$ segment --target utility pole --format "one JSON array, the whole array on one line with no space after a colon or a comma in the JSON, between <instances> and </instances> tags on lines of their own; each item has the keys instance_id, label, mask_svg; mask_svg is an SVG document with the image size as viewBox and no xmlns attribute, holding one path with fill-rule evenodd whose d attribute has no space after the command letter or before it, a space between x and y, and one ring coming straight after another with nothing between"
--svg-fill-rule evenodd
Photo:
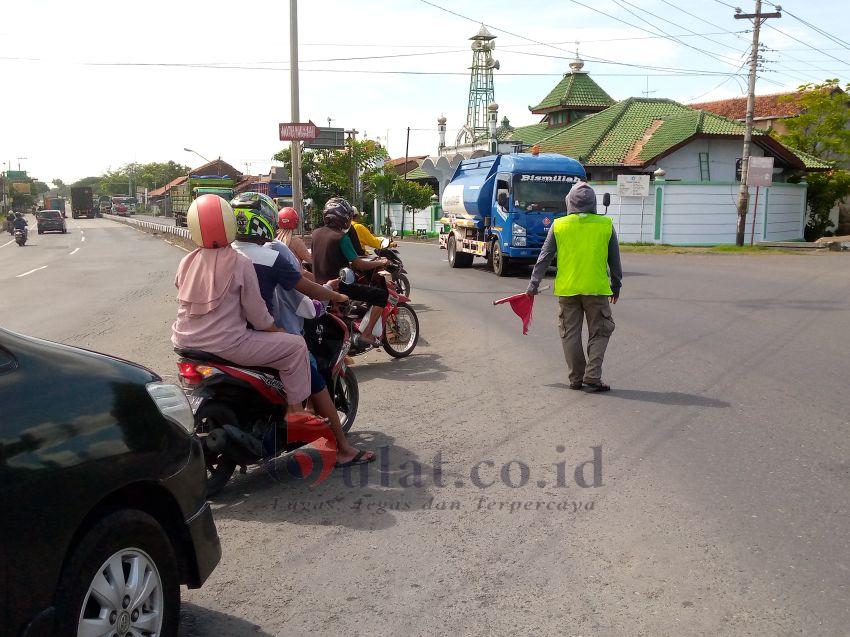
<instances>
[{"instance_id":1,"label":"utility pole","mask_svg":"<svg viewBox=\"0 0 850 637\"><path fill-rule=\"evenodd\" d=\"M743 246L745 241L746 225L746 216L748 211L749 197L747 182L754 112L755 89L759 56L759 40L761 23L770 18L781 18L781 6L775 5L776 12L768 13L762 13L762 0L755 0L755 13L749 14L742 13L740 9L736 9L735 19L747 19L753 21L753 33L752 48L750 54L750 64L744 138L741 167L741 181L737 206L738 214L736 232L736 245Z\"/></svg>"},{"instance_id":2,"label":"utility pole","mask_svg":"<svg viewBox=\"0 0 850 637\"><path fill-rule=\"evenodd\" d=\"M290 72L291 94L291 117L293 122L300 122L299 93L298 48L297 0L290 0ZM293 206L299 214L299 232L303 232L302 180L301 165L301 143L297 141L291 141L291 153L292 173L291 178L292 184Z\"/></svg>"}]
</instances>

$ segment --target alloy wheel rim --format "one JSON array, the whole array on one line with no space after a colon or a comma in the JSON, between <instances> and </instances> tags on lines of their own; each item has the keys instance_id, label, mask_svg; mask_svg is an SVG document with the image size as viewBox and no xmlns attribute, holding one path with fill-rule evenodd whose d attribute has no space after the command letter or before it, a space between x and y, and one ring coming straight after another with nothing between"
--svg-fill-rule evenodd
<instances>
[{"instance_id":1,"label":"alloy wheel rim","mask_svg":"<svg viewBox=\"0 0 850 637\"><path fill-rule=\"evenodd\" d=\"M128 548L116 552L105 561L97 571L85 595L78 622L77 637L127 637L131 636L160 637L164 618L164 605L162 579L154 562L144 551L136 548Z\"/></svg>"}]
</instances>

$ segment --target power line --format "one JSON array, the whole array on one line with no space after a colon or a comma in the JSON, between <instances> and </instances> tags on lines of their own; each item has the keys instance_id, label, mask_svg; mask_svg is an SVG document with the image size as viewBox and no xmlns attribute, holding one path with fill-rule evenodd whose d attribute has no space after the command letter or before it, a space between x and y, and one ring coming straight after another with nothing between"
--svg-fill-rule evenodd
<instances>
[{"instance_id":1,"label":"power line","mask_svg":"<svg viewBox=\"0 0 850 637\"><path fill-rule=\"evenodd\" d=\"M300 43L300 46L344 47L391 48L444 48L454 46L453 44L383 44L359 43L332 43ZM591 40L581 39L580 43L605 43L615 41L648 40L655 39L666 39L666 36L651 35L647 36L636 36L593 39ZM564 41L538 44L516 43L499 44L499 49L534 46L552 46L573 44L575 40ZM713 35L723 35L727 34L736 35L749 33L749 29L736 32L725 30L710 32L699 34L689 33L673 34L673 37L697 37Z\"/></svg>"},{"instance_id":2,"label":"power line","mask_svg":"<svg viewBox=\"0 0 850 637\"><path fill-rule=\"evenodd\" d=\"M768 28L781 34L804 45L810 49L814 50L824 55L845 65L849 65L847 62L805 42L805 41L795 37L779 29L768 24L765 24Z\"/></svg>"},{"instance_id":3,"label":"power line","mask_svg":"<svg viewBox=\"0 0 850 637\"><path fill-rule=\"evenodd\" d=\"M578 0L569 0L573 3L596 12L609 18L653 35L658 34L645 28L608 13ZM720 59L712 53L677 40L667 34L665 34L669 40L702 53L727 64L734 65L734 63ZM630 10L626 9L628 11L634 15ZM661 29L657 30L664 33Z\"/></svg>"},{"instance_id":4,"label":"power line","mask_svg":"<svg viewBox=\"0 0 850 637\"><path fill-rule=\"evenodd\" d=\"M784 14L788 15L802 23L818 33L826 37L836 44L838 44L845 49L850 50L850 43L839 38L812 24L790 12L791 11L784 10ZM774 7L777 6L773 3L765 0L766 3Z\"/></svg>"},{"instance_id":5,"label":"power line","mask_svg":"<svg viewBox=\"0 0 850 637\"><path fill-rule=\"evenodd\" d=\"M720 25L705 19L696 14L681 8L668 0L660 0L665 4L697 20L715 28L722 29ZM733 35L738 39L747 43L749 49L749 41L737 32L726 31L727 34ZM786 72L784 74L799 81L807 82L809 80L800 76L791 74ZM777 70L783 70L788 71L787 67L782 67L776 66ZM792 59L796 59L789 55L788 57Z\"/></svg>"}]
</instances>

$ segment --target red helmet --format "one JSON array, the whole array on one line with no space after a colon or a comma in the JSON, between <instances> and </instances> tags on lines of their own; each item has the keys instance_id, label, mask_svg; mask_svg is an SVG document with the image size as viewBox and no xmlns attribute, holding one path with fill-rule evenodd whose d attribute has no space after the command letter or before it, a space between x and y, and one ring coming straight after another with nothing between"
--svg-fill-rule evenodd
<instances>
[{"instance_id":1,"label":"red helmet","mask_svg":"<svg viewBox=\"0 0 850 637\"><path fill-rule=\"evenodd\" d=\"M234 240L237 229L236 219L232 207L227 201L215 194L206 194L200 196L191 203L187 213L187 223L193 242L200 247L207 248L222 248L227 246Z\"/></svg>"},{"instance_id":2,"label":"red helmet","mask_svg":"<svg viewBox=\"0 0 850 637\"><path fill-rule=\"evenodd\" d=\"M299 220L298 212L293 207L286 207L278 212L278 225L280 229L287 230L291 230L297 227Z\"/></svg>"}]
</instances>

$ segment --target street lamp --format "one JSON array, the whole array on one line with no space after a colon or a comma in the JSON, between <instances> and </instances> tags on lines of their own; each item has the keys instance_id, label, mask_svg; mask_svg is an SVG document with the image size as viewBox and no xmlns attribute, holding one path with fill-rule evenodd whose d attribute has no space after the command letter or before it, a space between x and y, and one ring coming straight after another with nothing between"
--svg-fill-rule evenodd
<instances>
[{"instance_id":1,"label":"street lamp","mask_svg":"<svg viewBox=\"0 0 850 637\"><path fill-rule=\"evenodd\" d=\"M198 156L206 162L211 164L211 161L196 151L189 148L184 147L183 151L190 153L192 153Z\"/></svg>"}]
</instances>

